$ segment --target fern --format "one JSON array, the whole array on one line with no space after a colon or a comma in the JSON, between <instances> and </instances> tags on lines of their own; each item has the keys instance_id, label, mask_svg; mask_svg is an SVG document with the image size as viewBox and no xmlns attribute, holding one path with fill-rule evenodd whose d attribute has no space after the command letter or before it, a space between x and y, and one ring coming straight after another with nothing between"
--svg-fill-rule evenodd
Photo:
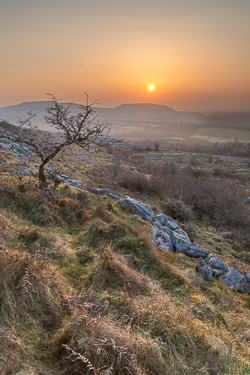
<instances>
[{"instance_id":1,"label":"fern","mask_svg":"<svg viewBox=\"0 0 250 375\"><path fill-rule=\"evenodd\" d=\"M98 374L97 373L95 367L90 361L90 360L79 353L75 351L70 347L67 345L63 344L63 347L71 353L68 358L69 360L70 358L72 362L74 362L78 360L85 364L86 366L87 371L86 375L92 370L94 375ZM75 357L74 359L71 357Z\"/></svg>"},{"instance_id":2,"label":"fern","mask_svg":"<svg viewBox=\"0 0 250 375\"><path fill-rule=\"evenodd\" d=\"M18 284L16 289L19 290L19 300L22 304L26 305L26 302L28 298L30 289L32 288L32 285L30 281L30 268L29 266L25 268L25 271L23 276L20 280Z\"/></svg>"}]
</instances>

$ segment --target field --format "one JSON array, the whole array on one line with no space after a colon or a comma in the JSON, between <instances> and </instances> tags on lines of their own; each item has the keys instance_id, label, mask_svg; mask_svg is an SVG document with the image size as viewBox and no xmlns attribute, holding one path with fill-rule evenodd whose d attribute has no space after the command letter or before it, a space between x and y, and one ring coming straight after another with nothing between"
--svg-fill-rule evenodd
<instances>
[{"instance_id":1,"label":"field","mask_svg":"<svg viewBox=\"0 0 250 375\"><path fill-rule=\"evenodd\" d=\"M204 127L204 128L197 129L195 135L192 137L203 139L212 142L232 142L236 139L240 142L250 142L250 131L237 129L214 128L208 128Z\"/></svg>"},{"instance_id":2,"label":"field","mask_svg":"<svg viewBox=\"0 0 250 375\"><path fill-rule=\"evenodd\" d=\"M26 165L21 155L2 144L1 154L0 203L0 312L0 374L28 374L90 374L152 374L209 375L250 373L249 351L250 331L250 297L224 285L220 278L208 282L195 270L197 261L180 253L162 252L152 244L151 225L121 206L121 201L114 201L105 196L97 196L86 190L90 186L107 188L122 198L129 195L151 206L156 214L163 211L173 217L197 244L217 256L228 265L250 273L249 211L243 200L250 195L249 166L245 158L241 158L166 150L158 152L132 149L128 146L123 148L92 149L90 153L72 147L49 164L46 172L67 175L69 183L55 184L51 178L46 190L37 187L35 158ZM70 179L79 179L83 184L81 190L70 185Z\"/></svg>"}]
</instances>

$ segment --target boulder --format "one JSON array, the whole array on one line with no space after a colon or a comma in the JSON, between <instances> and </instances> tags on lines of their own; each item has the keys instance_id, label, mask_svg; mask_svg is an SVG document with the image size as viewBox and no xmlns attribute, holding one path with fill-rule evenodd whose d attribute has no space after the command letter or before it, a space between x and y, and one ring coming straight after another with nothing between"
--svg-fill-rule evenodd
<instances>
[{"instance_id":1,"label":"boulder","mask_svg":"<svg viewBox=\"0 0 250 375\"><path fill-rule=\"evenodd\" d=\"M211 281L213 280L212 272L209 266L208 265L204 265L206 266L202 267L200 271L203 276L206 280Z\"/></svg>"},{"instance_id":2,"label":"boulder","mask_svg":"<svg viewBox=\"0 0 250 375\"><path fill-rule=\"evenodd\" d=\"M156 227L152 227L152 231L153 243L162 251L173 251L173 246L169 235Z\"/></svg>"},{"instance_id":3,"label":"boulder","mask_svg":"<svg viewBox=\"0 0 250 375\"><path fill-rule=\"evenodd\" d=\"M214 256L210 258L207 263L208 263L209 266L214 268L226 271L228 271L228 267L223 263L225 262L223 262Z\"/></svg>"},{"instance_id":4,"label":"boulder","mask_svg":"<svg viewBox=\"0 0 250 375\"><path fill-rule=\"evenodd\" d=\"M245 271L244 276L240 281L238 287L239 291L243 293L247 293L250 294L250 277L249 273L246 272Z\"/></svg>"},{"instance_id":5,"label":"boulder","mask_svg":"<svg viewBox=\"0 0 250 375\"><path fill-rule=\"evenodd\" d=\"M221 276L226 272L223 270L212 269L212 273L213 277L217 277Z\"/></svg>"},{"instance_id":6,"label":"boulder","mask_svg":"<svg viewBox=\"0 0 250 375\"><path fill-rule=\"evenodd\" d=\"M212 281L213 279L212 272L209 266L204 262L203 258L200 258L198 262L196 267L197 271L201 273L204 278L209 281Z\"/></svg>"},{"instance_id":7,"label":"boulder","mask_svg":"<svg viewBox=\"0 0 250 375\"><path fill-rule=\"evenodd\" d=\"M113 200L120 200L121 198L120 197L115 195L111 193L108 193L107 196L108 197Z\"/></svg>"},{"instance_id":8,"label":"boulder","mask_svg":"<svg viewBox=\"0 0 250 375\"><path fill-rule=\"evenodd\" d=\"M196 267L197 271L199 271L200 273L201 268L205 266L206 265L202 257L200 257Z\"/></svg>"},{"instance_id":9,"label":"boulder","mask_svg":"<svg viewBox=\"0 0 250 375\"><path fill-rule=\"evenodd\" d=\"M247 204L250 204L250 197L246 198L244 202Z\"/></svg>"},{"instance_id":10,"label":"boulder","mask_svg":"<svg viewBox=\"0 0 250 375\"><path fill-rule=\"evenodd\" d=\"M170 217L162 213L160 214L159 214L154 218L157 220L162 224L160 225L166 226L172 230L177 230L175 229L179 228L179 227L176 221Z\"/></svg>"},{"instance_id":11,"label":"boulder","mask_svg":"<svg viewBox=\"0 0 250 375\"><path fill-rule=\"evenodd\" d=\"M180 230L170 232L170 237L175 250L178 252L182 252L184 253L192 246L191 241L186 233L179 228Z\"/></svg>"},{"instance_id":12,"label":"boulder","mask_svg":"<svg viewBox=\"0 0 250 375\"><path fill-rule=\"evenodd\" d=\"M83 182L79 180L67 179L69 180L65 180L64 183L66 183L73 187L78 188L78 189L81 188L83 183L81 183Z\"/></svg>"},{"instance_id":13,"label":"boulder","mask_svg":"<svg viewBox=\"0 0 250 375\"><path fill-rule=\"evenodd\" d=\"M208 256L208 258L207 256L205 260L207 261L211 259L212 257L216 257L214 255L210 253Z\"/></svg>"},{"instance_id":14,"label":"boulder","mask_svg":"<svg viewBox=\"0 0 250 375\"><path fill-rule=\"evenodd\" d=\"M196 258L200 258L200 257L204 258L208 256L208 251L204 249L196 247L197 246L191 246L189 249L185 250L185 254L189 256L190 257Z\"/></svg>"},{"instance_id":15,"label":"boulder","mask_svg":"<svg viewBox=\"0 0 250 375\"><path fill-rule=\"evenodd\" d=\"M241 281L243 277L241 273L237 270L235 268L231 267L232 268L229 268L228 272L222 276L222 279L223 283L229 286L233 286L238 287L240 282Z\"/></svg>"},{"instance_id":16,"label":"boulder","mask_svg":"<svg viewBox=\"0 0 250 375\"><path fill-rule=\"evenodd\" d=\"M131 210L133 214L135 214L141 217L146 221L151 222L154 218L154 213L152 209L147 205L127 196L125 196L121 204L122 207L130 207Z\"/></svg>"},{"instance_id":17,"label":"boulder","mask_svg":"<svg viewBox=\"0 0 250 375\"><path fill-rule=\"evenodd\" d=\"M152 225L158 228L161 228L162 230L163 227L161 223L160 224L160 220L159 222L155 217L151 222Z\"/></svg>"},{"instance_id":18,"label":"boulder","mask_svg":"<svg viewBox=\"0 0 250 375\"><path fill-rule=\"evenodd\" d=\"M103 196L107 195L110 191L110 189L103 189L99 188L87 187L87 190L92 193L96 195Z\"/></svg>"}]
</instances>

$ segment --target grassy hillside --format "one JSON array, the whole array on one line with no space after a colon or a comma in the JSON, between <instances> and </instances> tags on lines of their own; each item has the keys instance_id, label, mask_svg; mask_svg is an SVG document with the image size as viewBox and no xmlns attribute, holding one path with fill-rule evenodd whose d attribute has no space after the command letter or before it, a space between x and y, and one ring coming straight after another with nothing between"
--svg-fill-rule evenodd
<instances>
[{"instance_id":1,"label":"grassy hillside","mask_svg":"<svg viewBox=\"0 0 250 375\"><path fill-rule=\"evenodd\" d=\"M121 202L91 194L85 189L77 190L66 184L56 186L52 183L44 190L36 188L36 179L9 177L4 168L0 181L0 374L90 374L155 374L210 374L250 374L250 297L224 285L220 279L210 282L206 281L195 269L197 261L182 254L162 253L152 244L150 224L121 207ZM163 210L178 220L199 245L216 255L228 265L250 272L250 256L247 230L249 214L240 203L241 190L238 185L218 181L203 173L178 171L171 166L164 171L148 161L141 173L116 161L108 163L103 155L101 167L76 164L74 173L74 158L66 159L65 164L77 178L85 175L88 184L111 187L113 192L122 196L128 194L150 205L157 214ZM13 155L5 154L5 161L10 167ZM221 202L222 196L226 199L227 213ZM200 191L199 195L190 194L195 188ZM217 194L207 194L214 188Z\"/></svg>"}]
</instances>

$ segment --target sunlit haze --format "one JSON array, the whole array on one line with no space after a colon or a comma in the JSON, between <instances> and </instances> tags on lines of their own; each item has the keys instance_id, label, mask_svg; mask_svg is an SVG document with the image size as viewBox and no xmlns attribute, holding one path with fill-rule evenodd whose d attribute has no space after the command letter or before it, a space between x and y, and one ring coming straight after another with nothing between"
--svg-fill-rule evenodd
<instances>
[{"instance_id":1,"label":"sunlit haze","mask_svg":"<svg viewBox=\"0 0 250 375\"><path fill-rule=\"evenodd\" d=\"M124 103L149 103L164 104L177 110L250 110L250 0L244 0L110 0L95 0L91 1L79 0L1 0L0 11L1 68L0 73L0 107L27 101L47 100L46 92L52 93L63 99L79 103L85 100L84 92L88 92L91 100L97 100L101 107L114 107Z\"/></svg>"}]
</instances>

